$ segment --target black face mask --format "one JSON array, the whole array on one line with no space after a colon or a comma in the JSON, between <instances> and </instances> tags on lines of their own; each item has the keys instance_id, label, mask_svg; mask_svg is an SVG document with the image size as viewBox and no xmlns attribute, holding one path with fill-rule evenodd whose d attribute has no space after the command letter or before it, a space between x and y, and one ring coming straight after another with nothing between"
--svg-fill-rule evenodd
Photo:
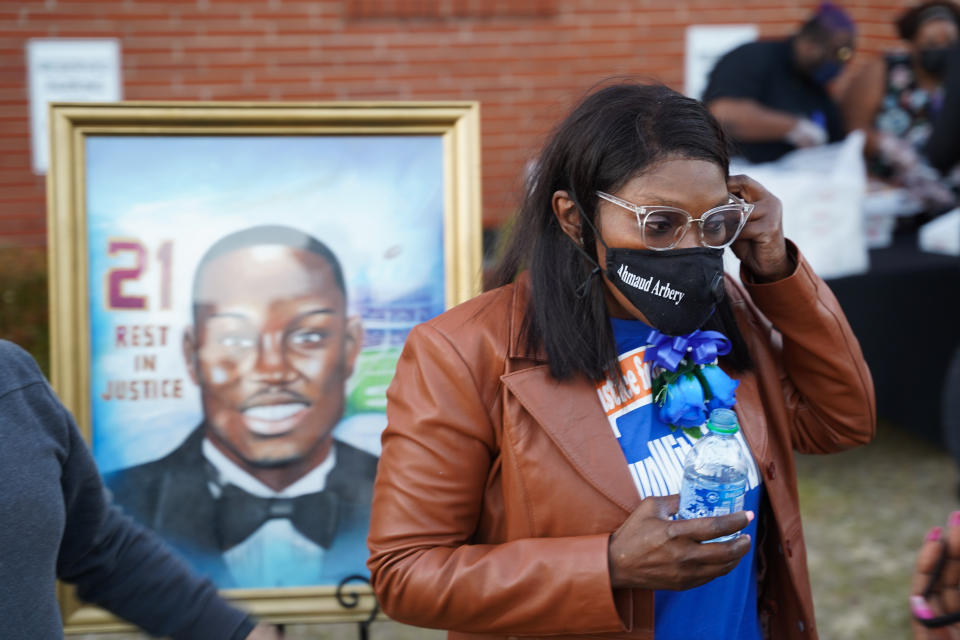
<instances>
[{"instance_id":1,"label":"black face mask","mask_svg":"<svg viewBox=\"0 0 960 640\"><path fill-rule=\"evenodd\" d=\"M949 48L927 48L919 50L919 62L921 67L932 76L939 77L943 76L947 68Z\"/></svg>"},{"instance_id":2,"label":"black face mask","mask_svg":"<svg viewBox=\"0 0 960 640\"><path fill-rule=\"evenodd\" d=\"M710 317L725 295L723 273L722 250L703 247L662 251L608 248L606 254L606 276L632 305L661 333L675 336L684 335L701 328Z\"/></svg>"},{"instance_id":3,"label":"black face mask","mask_svg":"<svg viewBox=\"0 0 960 640\"><path fill-rule=\"evenodd\" d=\"M647 320L654 328L666 335L678 336L687 334L701 328L710 317L725 295L723 273L723 250L704 247L658 251L608 247L587 216L581 215L606 249L606 276L624 296ZM575 244L578 250L592 263L597 266L578 290L584 296L594 276L603 270L583 248Z\"/></svg>"}]
</instances>

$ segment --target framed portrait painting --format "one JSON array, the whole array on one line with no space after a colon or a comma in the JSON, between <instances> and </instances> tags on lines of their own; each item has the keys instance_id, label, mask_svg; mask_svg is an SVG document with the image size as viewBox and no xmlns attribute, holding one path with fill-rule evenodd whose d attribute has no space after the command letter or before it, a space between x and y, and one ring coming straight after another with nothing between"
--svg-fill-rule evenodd
<instances>
[{"instance_id":1,"label":"framed portrait painting","mask_svg":"<svg viewBox=\"0 0 960 640\"><path fill-rule=\"evenodd\" d=\"M212 103L120 103L99 105L59 104L51 106L51 167L48 181L52 376L55 389L76 418L116 504L137 521L158 533L196 570L210 577L226 595L264 619L290 623L359 619L375 610L365 565L371 491L385 419L385 393L410 328L477 293L481 279L478 106L474 103L256 104ZM106 630L122 624L105 613L80 603L65 586L60 601L68 631Z\"/></svg>"}]
</instances>

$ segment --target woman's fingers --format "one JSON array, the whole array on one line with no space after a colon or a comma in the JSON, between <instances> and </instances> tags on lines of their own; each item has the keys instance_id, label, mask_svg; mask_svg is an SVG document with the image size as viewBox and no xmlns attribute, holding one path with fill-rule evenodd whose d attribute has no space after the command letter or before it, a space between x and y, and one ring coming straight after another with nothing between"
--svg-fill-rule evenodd
<instances>
[{"instance_id":1,"label":"woman's fingers","mask_svg":"<svg viewBox=\"0 0 960 640\"><path fill-rule=\"evenodd\" d=\"M942 590L941 599L946 612L953 612L960 611L960 512L955 512L950 516L945 533L946 551L947 557L942 574Z\"/></svg>"},{"instance_id":2,"label":"woman's fingers","mask_svg":"<svg viewBox=\"0 0 960 640\"><path fill-rule=\"evenodd\" d=\"M685 537L700 541L705 541L732 534L742 530L754 519L754 512L740 511L730 514L720 516L682 520L671 522L667 532L673 537Z\"/></svg>"},{"instance_id":3,"label":"woman's fingers","mask_svg":"<svg viewBox=\"0 0 960 640\"><path fill-rule=\"evenodd\" d=\"M764 235L777 234L782 237L782 221L781 204L778 198L769 193L760 183L745 175L731 176L728 182L728 187L732 193L739 196L747 202L754 205L753 209L740 236L741 239L757 239Z\"/></svg>"},{"instance_id":4,"label":"woman's fingers","mask_svg":"<svg viewBox=\"0 0 960 640\"><path fill-rule=\"evenodd\" d=\"M683 520L668 520L678 507L678 496L661 498L646 498L616 532L611 536L608 551L612 583L616 587L632 587L652 589L689 589L730 571L750 549L751 543L749 536L743 535L726 542L709 543L703 542L743 530L753 518L752 512L739 512L718 517Z\"/></svg>"},{"instance_id":5,"label":"woman's fingers","mask_svg":"<svg viewBox=\"0 0 960 640\"><path fill-rule=\"evenodd\" d=\"M931 529L928 533L917 557L914 574L911 585L911 595L922 595L924 590L932 578L942 554L944 547L942 541L942 527L937 526Z\"/></svg>"},{"instance_id":6,"label":"woman's fingers","mask_svg":"<svg viewBox=\"0 0 960 640\"><path fill-rule=\"evenodd\" d=\"M728 187L731 192L749 202L756 202L772 196L759 182L744 174L731 175L728 179Z\"/></svg>"},{"instance_id":7,"label":"woman's fingers","mask_svg":"<svg viewBox=\"0 0 960 640\"><path fill-rule=\"evenodd\" d=\"M791 273L794 267L788 256L782 228L782 210L780 201L766 190L760 183L745 175L730 176L727 189L755 206L738 238L731 248L749 271L761 281L771 281L785 277Z\"/></svg>"},{"instance_id":8,"label":"woman's fingers","mask_svg":"<svg viewBox=\"0 0 960 640\"><path fill-rule=\"evenodd\" d=\"M926 619L960 612L960 511L951 514L946 527L935 527L930 530L917 556L911 587L910 607L913 618ZM934 629L929 629L914 621L912 625L915 640L960 640L960 623Z\"/></svg>"}]
</instances>

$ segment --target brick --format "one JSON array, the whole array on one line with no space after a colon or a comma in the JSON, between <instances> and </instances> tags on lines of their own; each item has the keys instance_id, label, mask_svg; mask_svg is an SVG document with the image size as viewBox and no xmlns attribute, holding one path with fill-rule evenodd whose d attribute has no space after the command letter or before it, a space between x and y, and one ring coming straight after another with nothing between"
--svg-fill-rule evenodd
<instances>
[{"instance_id":1,"label":"brick","mask_svg":"<svg viewBox=\"0 0 960 640\"><path fill-rule=\"evenodd\" d=\"M14 172L8 172L0 176L0 186L4 189L10 188L19 189L30 189L32 194L41 201L45 196L45 177L30 175Z\"/></svg>"},{"instance_id":2,"label":"brick","mask_svg":"<svg viewBox=\"0 0 960 640\"><path fill-rule=\"evenodd\" d=\"M45 224L32 218L9 220L0 216L0 237L11 235L33 235L43 231L45 228Z\"/></svg>"},{"instance_id":3,"label":"brick","mask_svg":"<svg viewBox=\"0 0 960 640\"><path fill-rule=\"evenodd\" d=\"M27 203L35 203L38 201L37 194L31 190L7 189L6 187L0 195L0 211L5 211L11 206L15 206Z\"/></svg>"},{"instance_id":4,"label":"brick","mask_svg":"<svg viewBox=\"0 0 960 640\"><path fill-rule=\"evenodd\" d=\"M592 85L613 74L643 74L680 87L686 25L756 23L763 38L791 34L816 5L817 0L778 1L774 0L636 0L628 4L618 0L486 0L436 0L432 17L418 17L409 0L286 0L274 3L257 0L150 0L130 2L84 0L31 1L0 7L0 54L8 63L0 73L0 185L4 186L3 214L16 204L16 214L34 220L33 228L15 230L18 243L42 243L44 222L43 178L31 174L23 48L27 38L72 35L122 38L124 94L128 99L283 100L478 99L482 101L484 220L493 225L515 209L524 163L537 153L547 131ZM850 0L846 3L859 23L858 60L898 44L890 22L901 9L898 0Z\"/></svg>"}]
</instances>

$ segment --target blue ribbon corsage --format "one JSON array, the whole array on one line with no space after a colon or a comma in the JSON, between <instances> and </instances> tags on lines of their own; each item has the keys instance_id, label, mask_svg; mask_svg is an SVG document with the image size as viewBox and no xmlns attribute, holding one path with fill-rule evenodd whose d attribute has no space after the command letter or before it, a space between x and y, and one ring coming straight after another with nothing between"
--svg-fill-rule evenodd
<instances>
[{"instance_id":1,"label":"blue ribbon corsage","mask_svg":"<svg viewBox=\"0 0 960 640\"><path fill-rule=\"evenodd\" d=\"M653 391L658 419L674 428L680 427L690 437L698 439L701 435L700 426L705 422L709 411L718 408L733 408L736 402L735 391L740 382L732 379L715 364L717 358L730 352L732 343L722 334L715 331L697 331L681 336L667 336L652 328L647 340L649 345L646 350L644 360L651 363L653 370Z\"/></svg>"}]
</instances>

